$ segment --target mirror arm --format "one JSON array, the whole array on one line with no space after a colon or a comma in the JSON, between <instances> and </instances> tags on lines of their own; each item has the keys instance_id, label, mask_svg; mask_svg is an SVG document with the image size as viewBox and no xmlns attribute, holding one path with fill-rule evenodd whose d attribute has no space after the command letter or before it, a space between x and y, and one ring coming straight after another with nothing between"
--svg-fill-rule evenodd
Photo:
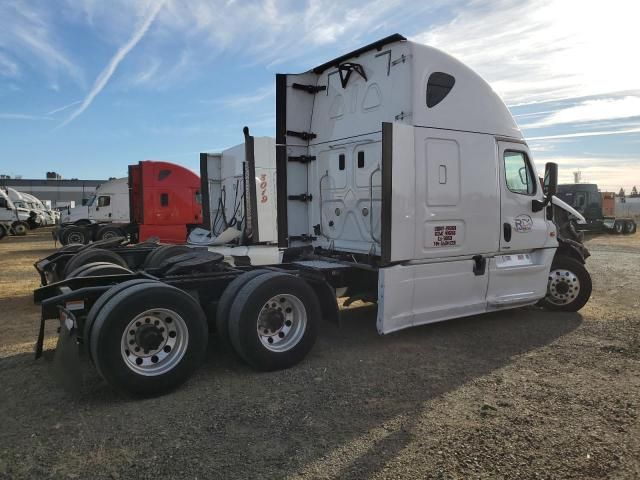
<instances>
[{"instance_id":1,"label":"mirror arm","mask_svg":"<svg viewBox=\"0 0 640 480\"><path fill-rule=\"evenodd\" d=\"M548 205L550 204L552 199L552 195L547 195L542 202L536 199L532 200L532 211L534 212L538 212L542 210Z\"/></svg>"}]
</instances>

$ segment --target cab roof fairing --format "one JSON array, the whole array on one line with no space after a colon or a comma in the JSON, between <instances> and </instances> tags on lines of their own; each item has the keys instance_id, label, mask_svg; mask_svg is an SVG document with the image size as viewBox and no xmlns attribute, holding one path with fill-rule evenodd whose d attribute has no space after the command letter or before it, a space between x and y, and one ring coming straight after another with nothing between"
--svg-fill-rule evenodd
<instances>
[{"instance_id":1,"label":"cab roof fairing","mask_svg":"<svg viewBox=\"0 0 640 480\"><path fill-rule=\"evenodd\" d=\"M500 97L480 75L463 63L452 56L436 48L408 40L400 34L394 34L324 63L306 72L318 75L318 79L328 70L336 69L340 65L346 62L357 63L359 57L373 51L378 52L403 45L409 50L411 58L411 93L413 109L412 122L414 126L482 133L522 140L523 136L508 108ZM450 93L438 104L428 109L426 103L426 93L429 76L436 72L446 73L455 77L455 83Z\"/></svg>"}]
</instances>

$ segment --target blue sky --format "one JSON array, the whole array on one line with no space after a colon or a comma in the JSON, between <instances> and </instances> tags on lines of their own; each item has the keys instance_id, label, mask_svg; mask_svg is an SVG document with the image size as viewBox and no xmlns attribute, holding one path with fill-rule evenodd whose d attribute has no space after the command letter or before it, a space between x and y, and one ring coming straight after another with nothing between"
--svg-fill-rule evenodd
<instances>
[{"instance_id":1,"label":"blue sky","mask_svg":"<svg viewBox=\"0 0 640 480\"><path fill-rule=\"evenodd\" d=\"M473 0L420 2L392 0L357 1L293 0L226 1L204 0L30 0L1 0L0 13L0 173L42 179L46 171L56 170L66 178L101 178L126 175L126 165L145 159L165 159L197 169L199 151L216 151L241 142L241 128L248 124L255 135L274 135L274 73L299 72L395 31L453 54L484 76L510 107L529 142L538 165L550 160L559 162L562 182L571 180L573 171L580 170L584 180L593 181L610 190L640 184L640 64L638 60L640 2L625 0L596 1L586 0Z\"/></svg>"}]
</instances>

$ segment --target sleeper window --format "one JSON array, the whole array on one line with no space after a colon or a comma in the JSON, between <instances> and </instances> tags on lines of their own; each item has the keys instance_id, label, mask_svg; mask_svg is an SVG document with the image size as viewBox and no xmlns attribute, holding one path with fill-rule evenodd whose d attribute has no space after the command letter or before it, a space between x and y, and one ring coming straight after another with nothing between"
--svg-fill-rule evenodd
<instances>
[{"instance_id":1,"label":"sleeper window","mask_svg":"<svg viewBox=\"0 0 640 480\"><path fill-rule=\"evenodd\" d=\"M505 151L504 156L504 160L506 184L509 190L517 194L530 195L534 195L536 191L536 183L534 177L532 168L528 158L524 152L516 151Z\"/></svg>"},{"instance_id":2,"label":"sleeper window","mask_svg":"<svg viewBox=\"0 0 640 480\"><path fill-rule=\"evenodd\" d=\"M427 85L426 98L426 103L428 108L432 108L441 102L449 93L452 89L455 83L455 78L448 74L441 72L434 72L429 77Z\"/></svg>"},{"instance_id":3,"label":"sleeper window","mask_svg":"<svg viewBox=\"0 0 640 480\"><path fill-rule=\"evenodd\" d=\"M344 170L345 168L345 156L344 154L340 154L339 157L339 170Z\"/></svg>"},{"instance_id":4,"label":"sleeper window","mask_svg":"<svg viewBox=\"0 0 640 480\"><path fill-rule=\"evenodd\" d=\"M357 167L360 168L364 168L365 164L365 156L364 151L358 151L357 156Z\"/></svg>"},{"instance_id":5,"label":"sleeper window","mask_svg":"<svg viewBox=\"0 0 640 480\"><path fill-rule=\"evenodd\" d=\"M161 206L168 206L169 202L169 197L168 193L161 193L160 200Z\"/></svg>"}]
</instances>

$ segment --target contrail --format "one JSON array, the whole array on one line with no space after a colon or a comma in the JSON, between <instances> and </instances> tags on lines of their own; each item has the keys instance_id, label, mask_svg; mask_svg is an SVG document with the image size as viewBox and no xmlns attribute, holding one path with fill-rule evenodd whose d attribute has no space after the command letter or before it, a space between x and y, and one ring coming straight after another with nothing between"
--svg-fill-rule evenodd
<instances>
[{"instance_id":1,"label":"contrail","mask_svg":"<svg viewBox=\"0 0 640 480\"><path fill-rule=\"evenodd\" d=\"M78 104L82 103L82 100L78 100L71 103L58 108L47 113L46 115L52 115L59 112Z\"/></svg>"},{"instance_id":2,"label":"contrail","mask_svg":"<svg viewBox=\"0 0 640 480\"><path fill-rule=\"evenodd\" d=\"M84 99L81 104L58 128L64 127L84 112L91 104L94 99L104 88L117 68L119 64L144 36L155 19L166 0L158 0L153 6L151 10L140 26L134 33L128 42L118 49L118 50L97 78L91 90Z\"/></svg>"}]
</instances>

